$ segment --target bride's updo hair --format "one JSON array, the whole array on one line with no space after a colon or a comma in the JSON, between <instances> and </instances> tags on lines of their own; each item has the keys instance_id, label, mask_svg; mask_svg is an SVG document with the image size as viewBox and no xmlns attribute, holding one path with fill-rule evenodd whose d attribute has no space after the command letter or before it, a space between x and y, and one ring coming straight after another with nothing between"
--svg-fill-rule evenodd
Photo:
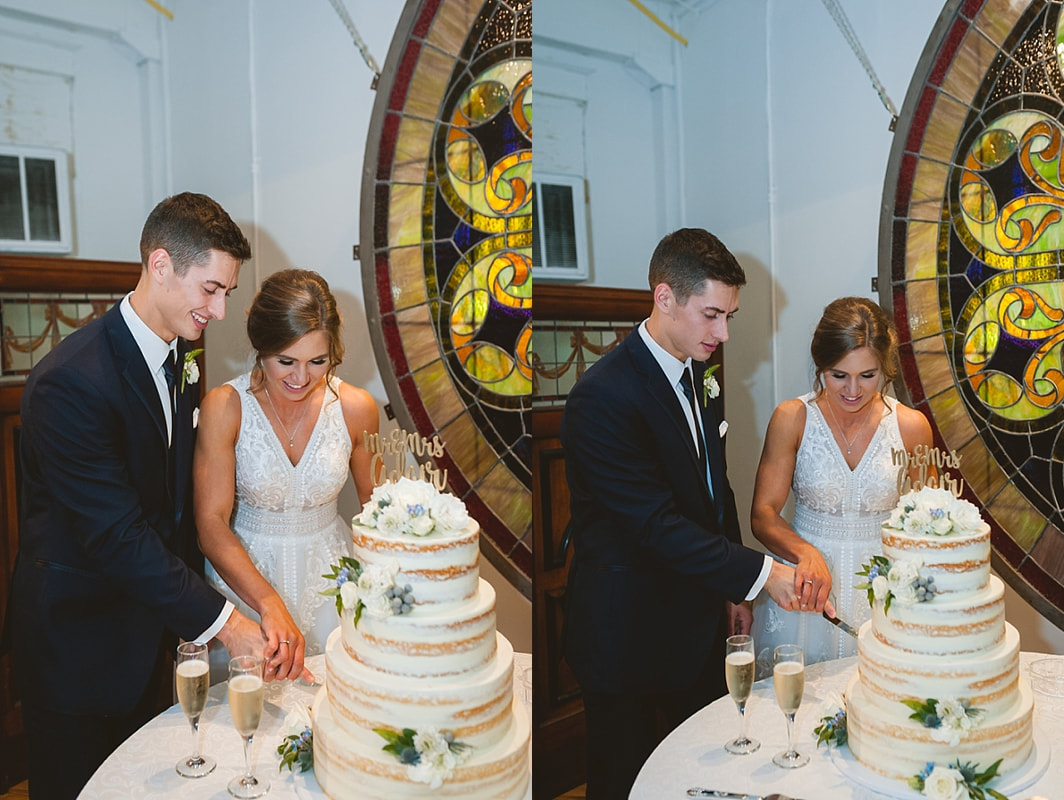
<instances>
[{"instance_id":1,"label":"bride's updo hair","mask_svg":"<svg viewBox=\"0 0 1064 800\"><path fill-rule=\"evenodd\" d=\"M816 373L813 389L818 393L823 390L822 373L830 369L850 353L862 347L868 347L877 355L883 380L882 391L896 378L898 363L897 334L889 318L880 306L867 298L859 297L841 297L827 305L813 335L810 350Z\"/></svg>"},{"instance_id":2,"label":"bride's updo hair","mask_svg":"<svg viewBox=\"0 0 1064 800\"><path fill-rule=\"evenodd\" d=\"M261 358L281 353L307 334L319 330L324 332L328 340L329 368L326 377L327 386L344 355L344 347L341 335L341 320L335 300L325 279L318 272L302 269L287 269L276 272L264 280L248 311L247 320L247 332L249 340L256 353L254 389L262 381Z\"/></svg>"}]
</instances>

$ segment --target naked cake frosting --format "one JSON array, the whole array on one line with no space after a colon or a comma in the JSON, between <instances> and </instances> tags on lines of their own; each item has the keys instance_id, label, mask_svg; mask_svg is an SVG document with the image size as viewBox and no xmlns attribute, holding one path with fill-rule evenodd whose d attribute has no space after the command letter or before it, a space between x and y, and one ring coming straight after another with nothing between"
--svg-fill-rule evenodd
<instances>
[{"instance_id":1,"label":"naked cake frosting","mask_svg":"<svg viewBox=\"0 0 1064 800\"><path fill-rule=\"evenodd\" d=\"M496 629L494 588L479 576L479 525L468 517L463 503L426 482L404 478L378 486L361 513L353 520L354 556L336 570L341 621L326 646L326 683L312 706L315 778L332 800L397 800L432 797L479 798L524 798L530 778L529 754L530 722L525 706L514 696L513 647Z\"/></svg>"},{"instance_id":2,"label":"naked cake frosting","mask_svg":"<svg viewBox=\"0 0 1064 800\"><path fill-rule=\"evenodd\" d=\"M1015 628L1005 620L1003 581L990 574L990 530L974 506L943 488L925 487L906 493L882 528L882 554L864 568L873 618L859 628L857 672L848 683L845 702L848 746L857 760L875 773L919 787L934 765L977 764L985 768L997 763L996 775L1003 775L1022 767L1032 752L1032 692L1019 671L1020 638Z\"/></svg>"}]
</instances>

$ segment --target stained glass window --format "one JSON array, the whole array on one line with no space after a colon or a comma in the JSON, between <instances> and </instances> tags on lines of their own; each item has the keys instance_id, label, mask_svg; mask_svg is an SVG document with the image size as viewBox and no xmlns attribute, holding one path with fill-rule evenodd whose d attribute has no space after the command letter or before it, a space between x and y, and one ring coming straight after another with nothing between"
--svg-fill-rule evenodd
<instances>
[{"instance_id":1,"label":"stained glass window","mask_svg":"<svg viewBox=\"0 0 1064 800\"><path fill-rule=\"evenodd\" d=\"M366 150L361 221L361 259L368 315L377 358L393 409L403 427L427 437L438 435L448 450L437 465L448 472L449 490L463 499L482 527L482 549L495 566L529 597L531 593L531 464L528 413L530 407L532 90L531 85L531 0L410 0L403 12L381 76Z\"/></svg>"},{"instance_id":2,"label":"stained glass window","mask_svg":"<svg viewBox=\"0 0 1064 800\"><path fill-rule=\"evenodd\" d=\"M996 569L1024 596L1059 625L1064 623L1064 308L1064 72L1061 58L1064 29L1059 1L969 0L949 3L931 35L900 115L885 188L880 277L884 303L892 309L902 344L903 378L909 401L930 415L940 445L960 453L966 497L979 505L991 527Z\"/></svg>"}]
</instances>

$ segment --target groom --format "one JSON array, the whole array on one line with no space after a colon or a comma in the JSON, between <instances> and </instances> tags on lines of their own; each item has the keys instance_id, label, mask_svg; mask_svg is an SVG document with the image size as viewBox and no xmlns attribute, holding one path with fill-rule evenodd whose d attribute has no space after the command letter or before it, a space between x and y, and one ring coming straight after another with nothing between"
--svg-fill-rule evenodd
<instances>
[{"instance_id":1,"label":"groom","mask_svg":"<svg viewBox=\"0 0 1064 800\"><path fill-rule=\"evenodd\" d=\"M648 269L654 304L649 319L579 379L567 399L561 429L570 499L573 556L567 592L565 655L582 689L587 729L587 800L624 800L645 760L664 735L691 714L724 693L722 638L732 633L748 633L753 619L748 602L764 588L782 608L794 607L794 569L743 546L734 496L726 475L719 403L704 391L705 363L727 338L746 274L718 238L702 229L682 229L666 236L656 248Z\"/></svg>"},{"instance_id":2,"label":"groom","mask_svg":"<svg viewBox=\"0 0 1064 800\"><path fill-rule=\"evenodd\" d=\"M29 787L32 800L72 800L104 759L154 713L160 679L177 638L204 642L216 636L231 650L262 653L263 641L259 626L237 612L192 569L196 551L190 488L194 408L200 391L184 372L190 341L196 341L211 320L224 318L226 297L236 286L239 267L252 255L246 238L224 210L204 194L183 193L160 202L145 221L140 244L142 271L137 287L103 317L70 334L33 368L22 394L20 545L12 582L11 617L15 666L20 685L29 755Z\"/></svg>"}]
</instances>

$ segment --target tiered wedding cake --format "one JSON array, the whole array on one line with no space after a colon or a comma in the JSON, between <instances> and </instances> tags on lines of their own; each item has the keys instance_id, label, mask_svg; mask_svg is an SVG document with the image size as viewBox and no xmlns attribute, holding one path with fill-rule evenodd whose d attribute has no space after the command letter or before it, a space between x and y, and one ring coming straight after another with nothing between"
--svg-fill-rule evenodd
<instances>
[{"instance_id":1,"label":"tiered wedding cake","mask_svg":"<svg viewBox=\"0 0 1064 800\"><path fill-rule=\"evenodd\" d=\"M312 704L315 779L333 800L397 800L426 797L523 798L528 786L530 723L525 706L513 696L513 650L508 640L496 631L495 592L479 575L479 526L467 517L464 505L453 496L438 493L430 483L404 478L378 487L353 525L355 558L340 566L349 570L340 577L341 625L330 637L326 649L326 685Z\"/></svg>"},{"instance_id":2,"label":"tiered wedding cake","mask_svg":"<svg viewBox=\"0 0 1064 800\"><path fill-rule=\"evenodd\" d=\"M866 566L873 617L860 628L857 672L850 680L846 695L846 723L849 748L858 761L878 774L905 781L927 774L929 763L943 765L969 762L984 769L1000 759L997 774L1005 774L1022 766L1032 752L1032 695L1028 683L1019 676L1019 637L1015 628L1004 620L1003 583L989 572L990 532L973 505L957 498L947 489L925 487L905 494L882 530L883 555Z\"/></svg>"}]
</instances>

